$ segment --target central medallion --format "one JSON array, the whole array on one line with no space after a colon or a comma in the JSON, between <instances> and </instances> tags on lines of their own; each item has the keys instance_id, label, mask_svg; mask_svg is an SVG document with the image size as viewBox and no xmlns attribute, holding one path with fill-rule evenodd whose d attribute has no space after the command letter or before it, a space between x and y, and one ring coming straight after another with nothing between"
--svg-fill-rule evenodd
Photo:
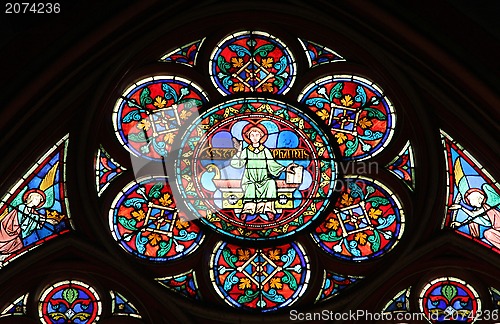
<instances>
[{"instance_id":1,"label":"central medallion","mask_svg":"<svg viewBox=\"0 0 500 324\"><path fill-rule=\"evenodd\" d=\"M176 175L181 197L191 213L220 233L240 239L263 240L279 238L290 235L304 228L328 206L336 176L334 155L326 135L312 119L298 109L279 101L261 98L249 98L228 101L201 114L191 125L184 134L176 163Z\"/></svg>"}]
</instances>

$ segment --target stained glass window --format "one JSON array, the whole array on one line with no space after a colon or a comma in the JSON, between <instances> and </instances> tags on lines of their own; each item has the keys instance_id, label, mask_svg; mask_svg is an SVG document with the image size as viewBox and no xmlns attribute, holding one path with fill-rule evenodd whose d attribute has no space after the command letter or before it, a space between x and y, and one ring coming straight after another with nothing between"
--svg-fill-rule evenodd
<instances>
[{"instance_id":1,"label":"stained glass window","mask_svg":"<svg viewBox=\"0 0 500 324\"><path fill-rule=\"evenodd\" d=\"M409 141L405 145L400 153L391 161L387 167L394 174L402 180L410 189L414 189L415 185L415 166L413 149Z\"/></svg>"},{"instance_id":2,"label":"stained glass window","mask_svg":"<svg viewBox=\"0 0 500 324\"><path fill-rule=\"evenodd\" d=\"M137 318L142 318L138 311L136 307L126 298L120 293L114 291L110 291L112 302L112 307L111 311L113 315L120 315L129 316Z\"/></svg>"},{"instance_id":3,"label":"stained glass window","mask_svg":"<svg viewBox=\"0 0 500 324\"><path fill-rule=\"evenodd\" d=\"M22 295L16 299L9 305L0 313L0 318L3 317L15 315L25 315L26 313L26 307L29 293L25 293L27 294Z\"/></svg>"},{"instance_id":4,"label":"stained glass window","mask_svg":"<svg viewBox=\"0 0 500 324\"><path fill-rule=\"evenodd\" d=\"M343 290L349 287L364 277L349 276L343 275L333 272L324 270L323 282L322 287L319 294L316 299L316 302L319 302L327 300L339 294Z\"/></svg>"},{"instance_id":5,"label":"stained glass window","mask_svg":"<svg viewBox=\"0 0 500 324\"><path fill-rule=\"evenodd\" d=\"M196 250L204 237L199 227L188 214L178 210L168 179L164 177L154 177L153 176L138 179L130 183L116 196L109 213L109 223L114 239L128 252L138 257L157 262L163 262L177 259Z\"/></svg>"},{"instance_id":6,"label":"stained glass window","mask_svg":"<svg viewBox=\"0 0 500 324\"><path fill-rule=\"evenodd\" d=\"M279 309L292 304L300 297L307 287L310 276L309 261L301 245L297 243L293 243L259 249L245 247L220 241L217 245L210 261L210 275L215 289L225 302L234 307L265 312Z\"/></svg>"},{"instance_id":7,"label":"stained glass window","mask_svg":"<svg viewBox=\"0 0 500 324\"><path fill-rule=\"evenodd\" d=\"M419 301L419 305L420 309L431 323L435 323L452 320L458 322L473 323L477 313L481 313L482 309L482 304L475 289L464 281L460 279L452 277L441 277L431 281L424 286L420 294Z\"/></svg>"},{"instance_id":8,"label":"stained glass window","mask_svg":"<svg viewBox=\"0 0 500 324\"><path fill-rule=\"evenodd\" d=\"M96 180L96 185L98 192L98 197L102 194L112 180L113 180L118 176L123 173L126 169L113 159L101 146L98 150L96 156L95 164Z\"/></svg>"},{"instance_id":9,"label":"stained glass window","mask_svg":"<svg viewBox=\"0 0 500 324\"><path fill-rule=\"evenodd\" d=\"M45 324L70 323L87 324L94 323L98 321L102 311L102 303L99 296L94 288L85 283L74 280L68 280L56 283L45 289L42 293L39 302L38 311L41 322Z\"/></svg>"},{"instance_id":10,"label":"stained glass window","mask_svg":"<svg viewBox=\"0 0 500 324\"><path fill-rule=\"evenodd\" d=\"M205 39L201 39L185 45L178 48L168 53L161 57L160 61L167 62L172 62L184 64L190 66L195 66L199 50L204 40Z\"/></svg>"},{"instance_id":11,"label":"stained glass window","mask_svg":"<svg viewBox=\"0 0 500 324\"><path fill-rule=\"evenodd\" d=\"M56 237L69 231L71 226L65 188L65 174L66 152L69 137L65 136L40 158L8 192L2 199L2 204L0 208L0 266L4 265L31 249L32 249L46 241Z\"/></svg>"},{"instance_id":12,"label":"stained glass window","mask_svg":"<svg viewBox=\"0 0 500 324\"><path fill-rule=\"evenodd\" d=\"M387 146L392 137L395 126L396 118L393 106L380 87L368 79L351 75L335 75L319 79L309 85L303 90L298 99L302 103L306 104L309 109L313 112L330 127L343 157L350 160L355 159L359 160L368 158L378 153Z\"/></svg>"},{"instance_id":13,"label":"stained glass window","mask_svg":"<svg viewBox=\"0 0 500 324\"><path fill-rule=\"evenodd\" d=\"M326 47L310 41L305 40L298 38L307 56L309 67L313 67L322 64L336 62L341 61L345 61L344 58L334 51Z\"/></svg>"},{"instance_id":14,"label":"stained glass window","mask_svg":"<svg viewBox=\"0 0 500 324\"><path fill-rule=\"evenodd\" d=\"M224 95L240 92L264 92L280 94L285 94L290 88L295 80L296 68L295 60L285 45L277 38L264 32L256 31L243 31L230 35L221 41L213 51L209 64L209 73L216 88Z\"/></svg>"},{"instance_id":15,"label":"stained glass window","mask_svg":"<svg viewBox=\"0 0 500 324\"><path fill-rule=\"evenodd\" d=\"M500 309L500 292L498 289L491 287L489 289L491 295L493 307L496 309Z\"/></svg>"},{"instance_id":16,"label":"stained glass window","mask_svg":"<svg viewBox=\"0 0 500 324\"><path fill-rule=\"evenodd\" d=\"M199 109L207 99L206 93L189 80L175 76L155 76L139 80L127 89L116 103L113 114L113 121L116 135L124 147L131 153L136 156L152 160L160 161L168 154L177 133L187 119L197 113Z\"/></svg>"},{"instance_id":17,"label":"stained glass window","mask_svg":"<svg viewBox=\"0 0 500 324\"><path fill-rule=\"evenodd\" d=\"M345 182L341 193L341 197L336 204L334 210L327 215L325 219L315 231L312 236L324 250L336 257L344 260L359 261L368 260L382 255L390 250L396 245L404 230L404 214L401 208L401 204L396 196L386 187L377 181L360 177L355 178L344 178Z\"/></svg>"},{"instance_id":18,"label":"stained glass window","mask_svg":"<svg viewBox=\"0 0 500 324\"><path fill-rule=\"evenodd\" d=\"M500 250L500 186L472 155L446 133L442 132L443 143L445 147L445 153L448 177L447 192L447 208L445 220L443 225L452 228L458 233L470 238L484 246L494 249L498 254Z\"/></svg>"},{"instance_id":19,"label":"stained glass window","mask_svg":"<svg viewBox=\"0 0 500 324\"><path fill-rule=\"evenodd\" d=\"M244 100L232 100L205 112L190 126L183 137L176 168L176 179L183 200L187 203L189 209L203 222L219 232L238 239L253 240L266 240L287 236L305 227L322 213L328 205L330 196L333 192L336 173L333 151L329 145L328 137L312 119L292 106L274 100L259 98L248 98Z\"/></svg>"},{"instance_id":20,"label":"stained glass window","mask_svg":"<svg viewBox=\"0 0 500 324\"><path fill-rule=\"evenodd\" d=\"M201 294L199 290L195 271L189 269L189 271L176 275L172 276L168 276L161 278L156 279L158 282L171 290L184 296L191 299L200 300L201 298Z\"/></svg>"},{"instance_id":21,"label":"stained glass window","mask_svg":"<svg viewBox=\"0 0 500 324\"><path fill-rule=\"evenodd\" d=\"M396 313L401 312L405 313L410 311L410 301L409 297L411 288L410 286L409 288L402 290L395 295L384 307L382 311L382 312L387 313Z\"/></svg>"}]
</instances>

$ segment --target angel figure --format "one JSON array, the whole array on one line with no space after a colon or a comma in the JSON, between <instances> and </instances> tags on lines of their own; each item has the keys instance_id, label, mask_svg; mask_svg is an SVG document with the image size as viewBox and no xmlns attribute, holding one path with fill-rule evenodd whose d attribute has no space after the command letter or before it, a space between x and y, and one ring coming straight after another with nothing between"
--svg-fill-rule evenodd
<instances>
[{"instance_id":1,"label":"angel figure","mask_svg":"<svg viewBox=\"0 0 500 324\"><path fill-rule=\"evenodd\" d=\"M46 222L55 225L60 222L61 218L47 216L39 210L49 209L54 205L55 195L54 182L58 165L57 161L47 173L37 188L28 189L28 185L16 196L0 216L0 261L5 259L10 255L21 249L27 244L26 239L32 235L37 230L41 229Z\"/></svg>"},{"instance_id":2,"label":"angel figure","mask_svg":"<svg viewBox=\"0 0 500 324\"><path fill-rule=\"evenodd\" d=\"M500 196L489 183L482 183L481 189L477 188L470 188L469 182L464 174L458 158L455 163L454 174L455 172L455 181L459 191L456 202L463 197L462 201L471 208L470 209L457 202L449 207L450 210L461 210L466 214L466 218L462 221L455 221L456 213L454 213L454 218L450 226L456 228L467 225L472 236L478 238L481 236L479 225L487 227L483 233L484 239L496 248L500 249L500 210L497 209L500 204Z\"/></svg>"}]
</instances>

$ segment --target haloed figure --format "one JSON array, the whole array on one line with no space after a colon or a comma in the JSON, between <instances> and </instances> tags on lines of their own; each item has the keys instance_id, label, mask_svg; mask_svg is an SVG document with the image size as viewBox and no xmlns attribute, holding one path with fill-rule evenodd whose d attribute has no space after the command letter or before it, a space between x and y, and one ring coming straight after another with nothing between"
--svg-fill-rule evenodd
<instances>
[{"instance_id":1,"label":"haloed figure","mask_svg":"<svg viewBox=\"0 0 500 324\"><path fill-rule=\"evenodd\" d=\"M38 209L43 206L46 200L46 194L42 191L37 189L33 189L27 191L23 196L23 202L9 212L0 222L0 254L5 255L9 255L23 248L23 239L27 238L36 230L41 228L46 220L52 224L58 223L52 219L48 219L43 215L38 212Z\"/></svg>"},{"instance_id":2,"label":"haloed figure","mask_svg":"<svg viewBox=\"0 0 500 324\"><path fill-rule=\"evenodd\" d=\"M500 211L486 204L487 197L484 191L476 188L472 188L465 193L464 198L465 203L473 208L473 210L468 210L459 204L455 204L449 207L453 210L461 209L468 215L467 219L462 223L458 222L454 222L450 225L453 227L457 227L468 224L471 235L475 237L480 237L479 224L488 227L483 234L485 239L495 247L500 249Z\"/></svg>"},{"instance_id":3,"label":"haloed figure","mask_svg":"<svg viewBox=\"0 0 500 324\"><path fill-rule=\"evenodd\" d=\"M241 185L244 192L243 199L243 208L241 212L240 219L245 220L247 216L258 213L262 214L266 214L269 220L274 220L276 213L275 206L275 202L277 198L277 188L275 179L272 177L277 177L286 169L293 173L294 163L286 167L275 161L270 150L262 144L267 140L267 130L262 124L249 124L242 130L243 139L249 144L244 150L241 142L233 138L234 146L237 152L231 161L231 165L236 168L240 168L245 167L241 182Z\"/></svg>"}]
</instances>

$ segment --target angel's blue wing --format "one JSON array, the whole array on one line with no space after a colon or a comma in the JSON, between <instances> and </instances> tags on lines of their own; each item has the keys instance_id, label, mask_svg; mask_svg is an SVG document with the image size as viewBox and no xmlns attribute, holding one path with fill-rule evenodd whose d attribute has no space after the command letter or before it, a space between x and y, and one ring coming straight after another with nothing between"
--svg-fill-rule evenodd
<instances>
[{"instance_id":1,"label":"angel's blue wing","mask_svg":"<svg viewBox=\"0 0 500 324\"><path fill-rule=\"evenodd\" d=\"M485 183L482 187L483 191L486 193L487 199L486 203L490 206L492 207L496 207L500 205L500 196L492 186L487 183Z\"/></svg>"}]
</instances>

